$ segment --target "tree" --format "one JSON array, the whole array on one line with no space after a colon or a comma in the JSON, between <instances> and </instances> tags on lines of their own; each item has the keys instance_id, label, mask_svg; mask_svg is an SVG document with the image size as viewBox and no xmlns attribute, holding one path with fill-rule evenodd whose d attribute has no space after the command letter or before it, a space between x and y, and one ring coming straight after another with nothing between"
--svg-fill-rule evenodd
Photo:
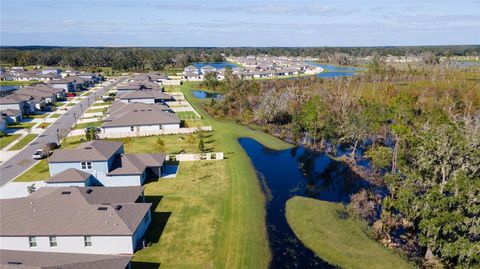
<instances>
[{"instance_id":1,"label":"tree","mask_svg":"<svg viewBox=\"0 0 480 269\"><path fill-rule=\"evenodd\" d=\"M371 159L374 166L379 169L385 169L389 167L390 167L392 158L393 151L391 148L383 146L377 146L371 148L367 150L365 156Z\"/></svg>"},{"instance_id":2,"label":"tree","mask_svg":"<svg viewBox=\"0 0 480 269\"><path fill-rule=\"evenodd\" d=\"M217 73L215 72L209 72L211 73L207 73L204 77L204 83L206 87L214 91L216 90L216 89L220 84L220 83L217 78Z\"/></svg>"},{"instance_id":3,"label":"tree","mask_svg":"<svg viewBox=\"0 0 480 269\"><path fill-rule=\"evenodd\" d=\"M165 143L161 138L157 138L156 142L158 151L160 152L164 152L165 150Z\"/></svg>"}]
</instances>

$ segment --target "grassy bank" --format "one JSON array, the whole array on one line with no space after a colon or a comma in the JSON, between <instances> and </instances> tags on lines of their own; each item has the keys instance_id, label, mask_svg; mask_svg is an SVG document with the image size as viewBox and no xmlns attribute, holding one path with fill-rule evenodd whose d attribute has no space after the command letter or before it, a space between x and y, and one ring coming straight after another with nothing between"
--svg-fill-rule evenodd
<instances>
[{"instance_id":1,"label":"grassy bank","mask_svg":"<svg viewBox=\"0 0 480 269\"><path fill-rule=\"evenodd\" d=\"M359 220L350 217L342 204L327 202L309 198L301 197L294 197L287 201L286 208L286 214L288 222L297 236L304 244L310 248L320 257L330 263L346 269L350 268L354 269L389 268L414 268L401 257L374 240L368 237L366 233L367 225Z\"/></svg>"},{"instance_id":2,"label":"grassy bank","mask_svg":"<svg viewBox=\"0 0 480 269\"><path fill-rule=\"evenodd\" d=\"M266 268L270 260L270 255L265 224L264 197L249 159L236 139L240 137L252 137L272 149L287 149L290 145L267 134L227 121L219 121L209 117L201 107L206 100L195 99L191 92L191 83L176 89L182 91L204 119L194 122L197 124L213 126L214 131L206 134L204 140L207 151L223 151L227 159L219 161L181 162L176 178L155 180L146 184L145 194L148 201L153 203L154 212L151 225L147 235L148 247L137 252L133 259L133 268L143 268L146 264L155 265L161 264L161 268ZM169 136L117 139L125 143L125 152L158 152L158 138L163 139L166 153L198 152L198 138L193 139L187 135L169 135ZM19 177L16 181L30 181L48 178L48 165L44 159L24 175ZM81 143L82 136L65 138L61 148L72 148Z\"/></svg>"}]
</instances>

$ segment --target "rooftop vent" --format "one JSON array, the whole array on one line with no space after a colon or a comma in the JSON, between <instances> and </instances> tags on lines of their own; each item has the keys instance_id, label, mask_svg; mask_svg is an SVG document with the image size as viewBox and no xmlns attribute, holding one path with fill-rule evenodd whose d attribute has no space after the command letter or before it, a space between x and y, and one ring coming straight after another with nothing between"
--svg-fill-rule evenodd
<instances>
[{"instance_id":1,"label":"rooftop vent","mask_svg":"<svg viewBox=\"0 0 480 269\"><path fill-rule=\"evenodd\" d=\"M121 205L117 205L115 208L117 210L119 210L123 207Z\"/></svg>"},{"instance_id":2,"label":"rooftop vent","mask_svg":"<svg viewBox=\"0 0 480 269\"><path fill-rule=\"evenodd\" d=\"M94 191L91 189L87 189L86 192L88 194L92 193Z\"/></svg>"},{"instance_id":3,"label":"rooftop vent","mask_svg":"<svg viewBox=\"0 0 480 269\"><path fill-rule=\"evenodd\" d=\"M64 191L60 193L63 195L67 195L71 194L71 191Z\"/></svg>"},{"instance_id":4,"label":"rooftop vent","mask_svg":"<svg viewBox=\"0 0 480 269\"><path fill-rule=\"evenodd\" d=\"M105 211L109 208L105 207L98 207L98 210L101 211Z\"/></svg>"}]
</instances>

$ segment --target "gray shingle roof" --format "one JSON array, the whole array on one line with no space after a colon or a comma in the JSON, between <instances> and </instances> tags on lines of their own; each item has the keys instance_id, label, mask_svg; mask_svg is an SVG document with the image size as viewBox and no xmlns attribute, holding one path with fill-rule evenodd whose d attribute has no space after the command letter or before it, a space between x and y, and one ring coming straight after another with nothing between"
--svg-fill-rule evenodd
<instances>
[{"instance_id":1,"label":"gray shingle roof","mask_svg":"<svg viewBox=\"0 0 480 269\"><path fill-rule=\"evenodd\" d=\"M49 163L62 162L70 162L93 161L105 161L109 159L122 147L123 147L123 143L119 142L105 141L99 140L96 140L83 143L74 149L65 149L56 150L49 159Z\"/></svg>"},{"instance_id":2,"label":"gray shingle roof","mask_svg":"<svg viewBox=\"0 0 480 269\"><path fill-rule=\"evenodd\" d=\"M101 127L114 127L129 126L152 125L175 124L180 124L180 121L176 115L176 114L164 111L165 107L164 105L138 103L122 104L118 104L113 105L109 111L110 116L105 119Z\"/></svg>"},{"instance_id":3,"label":"gray shingle roof","mask_svg":"<svg viewBox=\"0 0 480 269\"><path fill-rule=\"evenodd\" d=\"M84 182L88 180L91 176L91 174L79 170L74 168L70 168L54 175L44 182L49 183L80 182Z\"/></svg>"},{"instance_id":4,"label":"gray shingle roof","mask_svg":"<svg viewBox=\"0 0 480 269\"><path fill-rule=\"evenodd\" d=\"M138 90L136 91L132 91L124 94L120 96L120 99L153 99L170 100L172 97L168 94L160 91L152 90Z\"/></svg>"},{"instance_id":5,"label":"gray shingle roof","mask_svg":"<svg viewBox=\"0 0 480 269\"><path fill-rule=\"evenodd\" d=\"M162 154L126 154L121 156L120 161L120 166L107 174L107 175L111 176L120 175L139 175L143 173L147 167L161 167L165 160L165 154L161 153Z\"/></svg>"},{"instance_id":6,"label":"gray shingle roof","mask_svg":"<svg viewBox=\"0 0 480 269\"><path fill-rule=\"evenodd\" d=\"M25 251L7 250L3 249L0 253L0 268L4 269L51 269L55 268L70 269L93 269L97 268L108 269L125 269L133 256L128 255L108 255L88 254L66 253L45 252L35 251Z\"/></svg>"},{"instance_id":7,"label":"gray shingle roof","mask_svg":"<svg viewBox=\"0 0 480 269\"><path fill-rule=\"evenodd\" d=\"M152 205L148 203L125 203L97 204L91 203L84 197L88 195L86 188L72 187L57 188L51 187L43 187L36 191L28 197L0 200L1 217L0 222L0 236L78 236L93 235L133 235L138 226ZM104 192L108 192L112 188L98 187L96 188L104 188ZM105 203L111 203L107 199L103 199ZM137 188L131 191L138 193ZM128 188L122 191L129 192ZM122 211L125 207L126 211Z\"/></svg>"}]
</instances>

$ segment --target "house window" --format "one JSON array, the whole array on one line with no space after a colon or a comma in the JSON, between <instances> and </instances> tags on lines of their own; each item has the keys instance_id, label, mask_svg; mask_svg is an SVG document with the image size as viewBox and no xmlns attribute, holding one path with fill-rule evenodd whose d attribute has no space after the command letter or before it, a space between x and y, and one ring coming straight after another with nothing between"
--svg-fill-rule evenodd
<instances>
[{"instance_id":1,"label":"house window","mask_svg":"<svg viewBox=\"0 0 480 269\"><path fill-rule=\"evenodd\" d=\"M134 129L134 126L131 126L130 128L130 132L131 130L133 133Z\"/></svg>"},{"instance_id":2,"label":"house window","mask_svg":"<svg viewBox=\"0 0 480 269\"><path fill-rule=\"evenodd\" d=\"M32 236L30 237L29 238L29 246L32 248L37 247L36 237Z\"/></svg>"},{"instance_id":3,"label":"house window","mask_svg":"<svg viewBox=\"0 0 480 269\"><path fill-rule=\"evenodd\" d=\"M92 236L84 236L84 243L85 247L90 247L92 246L91 237Z\"/></svg>"},{"instance_id":4,"label":"house window","mask_svg":"<svg viewBox=\"0 0 480 269\"><path fill-rule=\"evenodd\" d=\"M49 239L50 247L57 247L57 240L56 236L50 236Z\"/></svg>"},{"instance_id":5,"label":"house window","mask_svg":"<svg viewBox=\"0 0 480 269\"><path fill-rule=\"evenodd\" d=\"M92 163L90 162L81 162L82 171L83 170L91 170L92 168Z\"/></svg>"}]
</instances>

